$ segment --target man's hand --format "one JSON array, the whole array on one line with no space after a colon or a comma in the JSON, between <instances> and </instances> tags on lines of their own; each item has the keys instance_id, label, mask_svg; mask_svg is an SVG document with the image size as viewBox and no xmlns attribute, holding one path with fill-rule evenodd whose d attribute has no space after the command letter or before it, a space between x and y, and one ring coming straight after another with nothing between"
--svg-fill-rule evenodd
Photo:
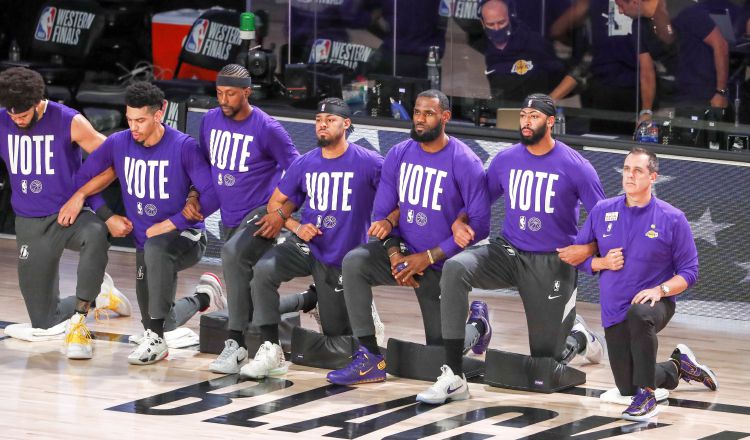
<instances>
[{"instance_id":1,"label":"man's hand","mask_svg":"<svg viewBox=\"0 0 750 440\"><path fill-rule=\"evenodd\" d=\"M279 234L285 222L277 212L268 213L254 224L260 227L252 236L259 236L263 238L270 239L276 238Z\"/></svg>"},{"instance_id":2,"label":"man's hand","mask_svg":"<svg viewBox=\"0 0 750 440\"><path fill-rule=\"evenodd\" d=\"M622 248L614 248L609 250L607 254L602 258L605 268L606 269L614 271L620 270L624 265L624 257L622 252Z\"/></svg>"},{"instance_id":3,"label":"man's hand","mask_svg":"<svg viewBox=\"0 0 750 440\"><path fill-rule=\"evenodd\" d=\"M475 233L473 229L466 223L460 219L456 219L451 226L452 231L455 243L462 248L466 248L475 238Z\"/></svg>"},{"instance_id":4,"label":"man's hand","mask_svg":"<svg viewBox=\"0 0 750 440\"><path fill-rule=\"evenodd\" d=\"M310 223L299 226L295 231L295 234L301 239L306 242L310 241L318 235L322 235L322 231L321 231L311 223Z\"/></svg>"},{"instance_id":5,"label":"man's hand","mask_svg":"<svg viewBox=\"0 0 750 440\"><path fill-rule=\"evenodd\" d=\"M430 266L430 261L426 252L423 252L404 256L399 253L400 257L395 265L393 265L394 258L391 259L392 267L391 265L392 273L398 284L402 286L419 287L418 282L413 278L416 276L420 276L424 274L424 270Z\"/></svg>"},{"instance_id":6,"label":"man's hand","mask_svg":"<svg viewBox=\"0 0 750 440\"><path fill-rule=\"evenodd\" d=\"M596 242L582 245L570 245L566 247L556 249L561 260L566 263L573 266L577 266L582 263L596 252L597 249Z\"/></svg>"},{"instance_id":7,"label":"man's hand","mask_svg":"<svg viewBox=\"0 0 750 440\"><path fill-rule=\"evenodd\" d=\"M655 287L653 288L645 289L639 292L635 296L631 302L631 304L644 304L647 302L651 301L651 307L654 307L656 302L660 301L662 297L662 293L660 287Z\"/></svg>"},{"instance_id":8,"label":"man's hand","mask_svg":"<svg viewBox=\"0 0 750 440\"><path fill-rule=\"evenodd\" d=\"M727 108L729 104L728 98L724 95L717 93L711 98L710 103L711 108L712 107L721 108Z\"/></svg>"},{"instance_id":9,"label":"man's hand","mask_svg":"<svg viewBox=\"0 0 750 440\"><path fill-rule=\"evenodd\" d=\"M128 235L133 229L132 222L128 218L118 215L113 215L105 222L110 234L114 237L124 237Z\"/></svg>"},{"instance_id":10,"label":"man's hand","mask_svg":"<svg viewBox=\"0 0 750 440\"><path fill-rule=\"evenodd\" d=\"M384 220L379 220L372 223L368 231L368 236L373 236L381 240L383 240L389 235L393 228L388 220L382 219Z\"/></svg>"},{"instance_id":11,"label":"man's hand","mask_svg":"<svg viewBox=\"0 0 750 440\"><path fill-rule=\"evenodd\" d=\"M153 225L148 228L146 232L147 238L149 238L169 232L176 230L176 226L168 219L167 219L159 223Z\"/></svg>"},{"instance_id":12,"label":"man's hand","mask_svg":"<svg viewBox=\"0 0 750 440\"><path fill-rule=\"evenodd\" d=\"M58 214L57 222L64 227L68 227L74 223L83 208L85 196L77 191L63 206Z\"/></svg>"},{"instance_id":13,"label":"man's hand","mask_svg":"<svg viewBox=\"0 0 750 440\"><path fill-rule=\"evenodd\" d=\"M182 215L189 221L196 222L204 220L202 213L200 211L201 207L200 203L199 198L191 194L187 199L184 207L182 211Z\"/></svg>"}]
</instances>

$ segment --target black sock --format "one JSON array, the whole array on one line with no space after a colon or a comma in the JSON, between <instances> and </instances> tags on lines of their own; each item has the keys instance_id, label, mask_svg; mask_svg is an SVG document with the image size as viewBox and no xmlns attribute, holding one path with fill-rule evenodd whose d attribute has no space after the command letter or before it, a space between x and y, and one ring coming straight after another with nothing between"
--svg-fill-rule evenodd
<instances>
[{"instance_id":1,"label":"black sock","mask_svg":"<svg viewBox=\"0 0 750 440\"><path fill-rule=\"evenodd\" d=\"M454 374L461 376L463 372L462 358L464 341L461 339L444 339L443 341L445 349L445 353L446 365L451 368Z\"/></svg>"},{"instance_id":2,"label":"black sock","mask_svg":"<svg viewBox=\"0 0 750 440\"><path fill-rule=\"evenodd\" d=\"M150 330L155 333L160 337L163 338L164 336L164 329L165 319L155 319L151 318L150 320L149 329Z\"/></svg>"},{"instance_id":3,"label":"black sock","mask_svg":"<svg viewBox=\"0 0 750 440\"><path fill-rule=\"evenodd\" d=\"M87 316L88 311L90 310L91 306L88 301L82 299L78 297L77 298L77 302L74 311L85 316ZM84 306L89 305L89 308Z\"/></svg>"},{"instance_id":4,"label":"black sock","mask_svg":"<svg viewBox=\"0 0 750 440\"><path fill-rule=\"evenodd\" d=\"M310 285L308 290L300 294L302 297L302 311L306 313L315 308L317 304L317 293L315 285Z\"/></svg>"},{"instance_id":5,"label":"black sock","mask_svg":"<svg viewBox=\"0 0 750 440\"><path fill-rule=\"evenodd\" d=\"M279 344L279 333L278 324L270 324L268 325L263 325L259 326L260 330L261 338L262 341L269 341L275 344Z\"/></svg>"},{"instance_id":6,"label":"black sock","mask_svg":"<svg viewBox=\"0 0 750 440\"><path fill-rule=\"evenodd\" d=\"M576 341L578 345L577 355L578 354L583 353L586 349L588 343L586 335L583 333L578 331L574 331L571 335Z\"/></svg>"},{"instance_id":7,"label":"black sock","mask_svg":"<svg viewBox=\"0 0 750 440\"><path fill-rule=\"evenodd\" d=\"M230 330L229 329L228 338L234 340L240 347L247 348L245 343L245 339L242 331Z\"/></svg>"},{"instance_id":8,"label":"black sock","mask_svg":"<svg viewBox=\"0 0 750 440\"><path fill-rule=\"evenodd\" d=\"M196 292L195 295L196 298L199 303L199 310L202 311L206 310L209 307L210 303L210 296L207 294L203 292Z\"/></svg>"},{"instance_id":9,"label":"black sock","mask_svg":"<svg viewBox=\"0 0 750 440\"><path fill-rule=\"evenodd\" d=\"M474 325L477 330L479 333L480 338L485 334L487 330L483 320L472 319L467 324Z\"/></svg>"},{"instance_id":10,"label":"black sock","mask_svg":"<svg viewBox=\"0 0 750 440\"><path fill-rule=\"evenodd\" d=\"M362 336L357 338L362 346L363 346L371 353L375 355L381 355L377 342L375 335L369 335L367 336Z\"/></svg>"}]
</instances>

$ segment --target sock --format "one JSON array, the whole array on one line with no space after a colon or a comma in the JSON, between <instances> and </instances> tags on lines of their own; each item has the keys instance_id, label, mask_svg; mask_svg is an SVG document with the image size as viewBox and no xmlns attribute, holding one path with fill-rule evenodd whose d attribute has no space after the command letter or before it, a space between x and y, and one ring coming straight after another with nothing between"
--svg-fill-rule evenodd
<instances>
[{"instance_id":1,"label":"sock","mask_svg":"<svg viewBox=\"0 0 750 440\"><path fill-rule=\"evenodd\" d=\"M199 311L203 312L204 311L210 306L210 296L207 294L203 292L196 292L195 297L197 300L199 304Z\"/></svg>"},{"instance_id":2,"label":"sock","mask_svg":"<svg viewBox=\"0 0 750 440\"><path fill-rule=\"evenodd\" d=\"M239 347L247 348L245 343L245 339L242 331L230 330L229 329L228 339L231 339L238 343Z\"/></svg>"},{"instance_id":3,"label":"sock","mask_svg":"<svg viewBox=\"0 0 750 440\"><path fill-rule=\"evenodd\" d=\"M483 321L481 320L473 319L466 323L475 326L479 334L479 337L483 336L486 332L487 330L485 325Z\"/></svg>"},{"instance_id":4,"label":"sock","mask_svg":"<svg viewBox=\"0 0 750 440\"><path fill-rule=\"evenodd\" d=\"M363 346L371 353L375 355L381 355L377 342L375 335L369 335L367 336L362 336L357 338L362 346Z\"/></svg>"},{"instance_id":5,"label":"sock","mask_svg":"<svg viewBox=\"0 0 750 440\"><path fill-rule=\"evenodd\" d=\"M578 331L574 331L571 335L575 340L577 344L578 349L577 352L579 354L583 353L586 349L588 343L586 335L583 333Z\"/></svg>"},{"instance_id":6,"label":"sock","mask_svg":"<svg viewBox=\"0 0 750 440\"><path fill-rule=\"evenodd\" d=\"M460 339L444 339L446 365L451 368L454 374L461 376L463 374L462 361L463 349L464 341Z\"/></svg>"},{"instance_id":7,"label":"sock","mask_svg":"<svg viewBox=\"0 0 750 440\"><path fill-rule=\"evenodd\" d=\"M269 341L274 344L279 344L279 333L278 324L270 324L268 325L263 325L259 326L260 330L261 338L262 341Z\"/></svg>"},{"instance_id":8,"label":"sock","mask_svg":"<svg viewBox=\"0 0 750 440\"><path fill-rule=\"evenodd\" d=\"M156 319L152 318L150 319L149 330L150 330L155 333L161 338L165 337L164 336L164 329L165 319Z\"/></svg>"},{"instance_id":9,"label":"sock","mask_svg":"<svg viewBox=\"0 0 750 440\"><path fill-rule=\"evenodd\" d=\"M307 291L300 294L302 298L302 311L306 313L315 308L317 304L317 293L316 289L314 285L310 285L309 289Z\"/></svg>"},{"instance_id":10,"label":"sock","mask_svg":"<svg viewBox=\"0 0 750 440\"><path fill-rule=\"evenodd\" d=\"M90 303L87 301L77 297L77 302L74 311L82 315L87 316L87 314L90 309Z\"/></svg>"}]
</instances>

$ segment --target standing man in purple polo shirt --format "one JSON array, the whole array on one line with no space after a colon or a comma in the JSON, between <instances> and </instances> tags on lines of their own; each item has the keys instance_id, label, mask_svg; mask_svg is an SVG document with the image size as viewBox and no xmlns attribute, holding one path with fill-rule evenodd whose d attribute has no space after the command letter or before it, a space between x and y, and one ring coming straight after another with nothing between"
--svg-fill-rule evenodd
<instances>
[{"instance_id":1,"label":"standing man in purple polo shirt","mask_svg":"<svg viewBox=\"0 0 750 440\"><path fill-rule=\"evenodd\" d=\"M0 154L9 172L12 191L12 207L16 214L15 226L18 251L18 265L19 285L33 327L46 329L71 318L71 323L66 327L65 350L68 359L87 359L93 356L93 344L84 320L91 304L99 295L108 259L107 227L114 231L106 213L100 212L102 219L89 210L80 212L79 222L58 224L58 214L75 189L75 173L81 167L82 149L91 154L106 138L96 131L84 117L66 106L44 99L45 83L40 73L18 66L0 73L0 117ZM77 273L76 294L59 300L59 262L64 249L75 249L80 255ZM130 315L130 304L126 297L114 290L117 300L102 299L101 304L120 305L113 309L123 315Z\"/></svg>"},{"instance_id":2,"label":"standing man in purple polo shirt","mask_svg":"<svg viewBox=\"0 0 750 440\"><path fill-rule=\"evenodd\" d=\"M177 273L198 263L204 253L207 241L202 222L193 223L184 216L182 211L191 186L195 186L203 198L202 215L207 216L218 209L218 199L211 183L210 168L194 139L162 123L164 104L164 94L158 87L146 82L136 82L126 89L126 117L130 128L111 135L84 163L77 175L77 182L86 182L71 199L80 200L105 188L113 179L91 178L112 167L120 181L122 198L128 217L114 216L115 221L124 224L132 224L133 236L136 246L136 292L145 332L138 345L128 357L128 362L137 365L151 364L167 357L168 350L163 333L183 324L199 311L225 307L225 302L219 281L213 274L204 274L201 278L195 295L175 301Z\"/></svg>"},{"instance_id":3,"label":"standing man in purple polo shirt","mask_svg":"<svg viewBox=\"0 0 750 440\"><path fill-rule=\"evenodd\" d=\"M339 98L328 98L318 103L315 127L319 147L298 158L288 169L269 202L269 209L278 208L289 202L302 210L300 221L288 217L284 226L295 234L265 254L255 266L251 289L257 301L253 323L260 327L264 342L253 360L241 369L240 374L245 377L260 378L285 372L284 356L278 341L278 325L280 318L278 289L281 283L297 277L312 275L316 287L322 333L328 336L352 335L344 297L341 272L342 261L347 252L367 242L368 231L375 194L379 183L383 158L376 152L346 141L346 134L353 130L348 105Z\"/></svg>"},{"instance_id":4,"label":"standing man in purple polo shirt","mask_svg":"<svg viewBox=\"0 0 750 440\"><path fill-rule=\"evenodd\" d=\"M698 254L689 224L683 212L654 196L652 190L658 171L658 159L653 152L637 146L626 156L623 171L623 195L600 201L590 213L577 238L577 244L597 241L600 257L590 257L579 267L590 274L599 273L601 312L611 367L617 388L622 396L633 396L631 405L622 413L623 419L643 421L659 413L654 390L658 388L676 389L680 379L699 382L713 391L719 386L716 377L708 367L699 364L693 352L686 345L678 344L669 360L656 364L658 342L657 333L665 327L675 312L675 297L697 282L698 270Z\"/></svg>"},{"instance_id":5,"label":"standing man in purple polo shirt","mask_svg":"<svg viewBox=\"0 0 750 440\"><path fill-rule=\"evenodd\" d=\"M420 305L427 345L442 345L440 310L440 280L444 261L462 250L454 239L451 226L461 213L466 213L468 223L476 232L473 241L480 240L488 235L490 210L482 163L469 147L457 139L445 134L445 127L451 116L448 99L441 91L431 89L419 94L414 107L411 139L395 145L386 156L373 210L373 218L377 220L370 229L383 229L392 235L382 242L370 242L349 252L343 260L344 295L353 333L362 344L355 353L351 364L345 368L330 372L327 377L331 383L344 385L386 380L385 361L378 348L370 309L373 285L397 285L413 287ZM399 208L398 230L393 230L393 224L387 215ZM457 376L463 387L456 395L468 395L465 378ZM457 349L460 354L464 347L463 335ZM463 321L468 306L461 308ZM481 319L486 320L486 312Z\"/></svg>"},{"instance_id":6,"label":"standing man in purple polo shirt","mask_svg":"<svg viewBox=\"0 0 750 440\"><path fill-rule=\"evenodd\" d=\"M501 238L492 239L488 245L472 248L445 262L441 284L442 332L446 350L446 363L451 371L462 371L461 351L457 341L463 341L465 334L463 322L471 288L496 289L517 286L526 312L531 356L550 357L566 363L578 353L583 353L589 361L598 362L601 356L601 344L575 313L577 274L575 269L564 262L572 259L578 263L594 253L592 245L570 247L577 233L579 214L579 199L589 211L604 195L598 176L590 163L574 150L551 136L556 110L551 97L541 94L533 94L525 98L520 117L520 143L497 154L487 170L488 192L493 202L505 194L505 215ZM417 400L433 404L457 399L446 391L460 386L457 374L440 378L432 388L418 395ZM479 326L481 343L489 330Z\"/></svg>"},{"instance_id":7,"label":"standing man in purple polo shirt","mask_svg":"<svg viewBox=\"0 0 750 440\"><path fill-rule=\"evenodd\" d=\"M260 257L272 247L288 215L281 209L268 210L266 205L283 172L299 155L289 135L280 123L256 106L250 106L249 99L252 90L250 75L244 67L236 64L228 64L217 74L216 91L220 106L207 112L201 121L200 136L201 151L210 165L213 189L220 203L225 242L222 248L222 266L228 295L229 335L221 354L208 366L211 371L219 373L237 373L239 366L247 357L244 332L254 313L254 296L249 285L253 277L253 267Z\"/></svg>"}]
</instances>

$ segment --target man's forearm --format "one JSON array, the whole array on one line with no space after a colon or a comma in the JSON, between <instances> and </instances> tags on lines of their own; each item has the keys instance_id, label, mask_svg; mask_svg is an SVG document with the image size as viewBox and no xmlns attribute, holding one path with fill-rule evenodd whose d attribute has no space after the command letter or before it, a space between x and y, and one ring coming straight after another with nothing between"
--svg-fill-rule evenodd
<instances>
[{"instance_id":1,"label":"man's forearm","mask_svg":"<svg viewBox=\"0 0 750 440\"><path fill-rule=\"evenodd\" d=\"M76 191L76 193L84 198L100 192L107 188L117 178L112 167L111 167L90 180Z\"/></svg>"}]
</instances>

